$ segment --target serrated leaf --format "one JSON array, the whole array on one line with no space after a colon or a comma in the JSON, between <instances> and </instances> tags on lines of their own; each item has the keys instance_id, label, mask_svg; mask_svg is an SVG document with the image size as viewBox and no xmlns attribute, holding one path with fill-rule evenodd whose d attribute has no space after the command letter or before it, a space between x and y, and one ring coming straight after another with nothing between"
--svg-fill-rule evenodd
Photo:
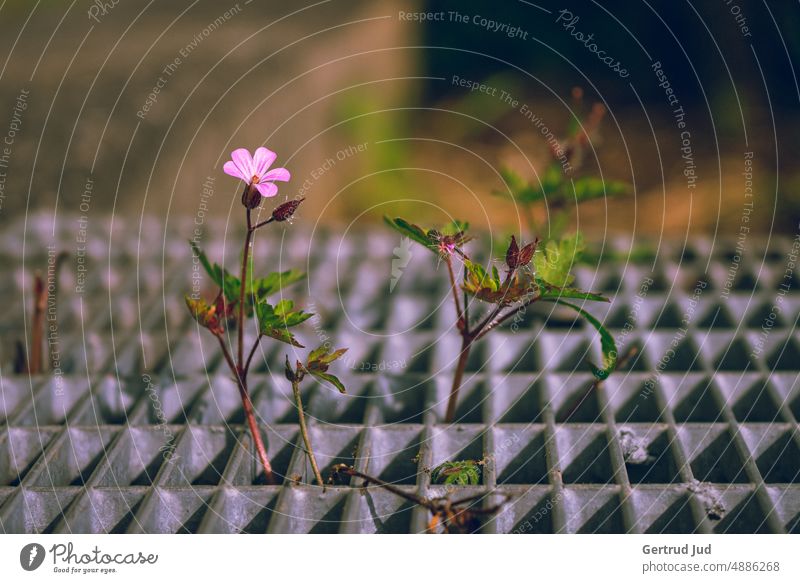
<instances>
[{"instance_id":1,"label":"serrated leaf","mask_svg":"<svg viewBox=\"0 0 800 583\"><path fill-rule=\"evenodd\" d=\"M615 341L613 337L600 321L577 305L561 300L557 300L548 299L544 301L552 301L561 305L567 306L574 310L591 324L599 333L601 340L601 347L603 355L603 369L599 368L590 362L589 365L593 373L598 380L604 380L610 376L614 371L616 367L618 355Z\"/></svg>"},{"instance_id":2,"label":"serrated leaf","mask_svg":"<svg viewBox=\"0 0 800 583\"><path fill-rule=\"evenodd\" d=\"M201 298L196 300L185 294L185 302L193 318L202 326L208 329L215 334L222 334L224 331L225 315L218 313L218 305L211 305Z\"/></svg>"},{"instance_id":3,"label":"serrated leaf","mask_svg":"<svg viewBox=\"0 0 800 583\"><path fill-rule=\"evenodd\" d=\"M576 264L584 248L583 237L577 232L571 237L564 238L559 241L548 241L546 245L540 247L534 255L534 264L536 276L550 285L561 288L569 286L575 279L571 274L572 267Z\"/></svg>"},{"instance_id":4,"label":"serrated leaf","mask_svg":"<svg viewBox=\"0 0 800 583\"><path fill-rule=\"evenodd\" d=\"M318 358L319 361L326 364L329 364L342 357L348 350L348 348L341 348L322 356L322 357Z\"/></svg>"},{"instance_id":5,"label":"serrated leaf","mask_svg":"<svg viewBox=\"0 0 800 583\"><path fill-rule=\"evenodd\" d=\"M309 372L316 378L335 387L340 393L344 394L346 393L346 389L342 382L336 376L329 373L320 371L310 370Z\"/></svg>"},{"instance_id":6,"label":"serrated leaf","mask_svg":"<svg viewBox=\"0 0 800 583\"><path fill-rule=\"evenodd\" d=\"M294 301L286 299L281 299L274 307L274 315L281 317L285 317L289 313L290 313L294 306Z\"/></svg>"},{"instance_id":7,"label":"serrated leaf","mask_svg":"<svg viewBox=\"0 0 800 583\"><path fill-rule=\"evenodd\" d=\"M295 336L284 327L279 326L273 327L260 328L261 333L274 339L291 345L300 348L305 348L295 337Z\"/></svg>"},{"instance_id":8,"label":"serrated leaf","mask_svg":"<svg viewBox=\"0 0 800 583\"><path fill-rule=\"evenodd\" d=\"M284 325L287 327L293 327L298 325L306 321L315 315L312 313L308 313L301 311L296 312L292 312L286 315L284 319Z\"/></svg>"},{"instance_id":9,"label":"serrated leaf","mask_svg":"<svg viewBox=\"0 0 800 583\"><path fill-rule=\"evenodd\" d=\"M296 326L312 317L314 313L308 313L301 311L291 311L295 303L290 300L286 299L281 301L274 307L266 301L261 301L256 304L256 313L259 323L259 328L263 333L274 337L270 330L274 328L287 328Z\"/></svg>"},{"instance_id":10,"label":"serrated leaf","mask_svg":"<svg viewBox=\"0 0 800 583\"><path fill-rule=\"evenodd\" d=\"M444 462L431 471L431 476L432 482L447 485L460 485L464 486L473 485L478 485L480 482L481 468L481 462L473 460L462 460L464 461Z\"/></svg>"},{"instance_id":11,"label":"serrated leaf","mask_svg":"<svg viewBox=\"0 0 800 583\"><path fill-rule=\"evenodd\" d=\"M310 354L309 353L308 362L312 362L318 360L322 356L328 353L328 347L324 344L313 350Z\"/></svg>"},{"instance_id":12,"label":"serrated leaf","mask_svg":"<svg viewBox=\"0 0 800 583\"><path fill-rule=\"evenodd\" d=\"M307 360L307 369L311 372L325 372L331 363L343 356L348 350L348 348L343 348L332 351L328 350L327 345L322 345L310 353L310 354Z\"/></svg>"}]
</instances>

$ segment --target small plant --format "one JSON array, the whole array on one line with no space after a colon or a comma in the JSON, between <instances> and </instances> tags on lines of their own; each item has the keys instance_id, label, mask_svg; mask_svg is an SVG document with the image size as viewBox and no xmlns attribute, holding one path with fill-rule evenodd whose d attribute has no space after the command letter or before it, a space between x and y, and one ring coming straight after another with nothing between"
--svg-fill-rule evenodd
<instances>
[{"instance_id":1,"label":"small plant","mask_svg":"<svg viewBox=\"0 0 800 583\"><path fill-rule=\"evenodd\" d=\"M496 266L485 267L470 259L464 248L465 244L471 240L467 234L468 224L456 221L440 230L424 229L401 218L385 218L386 223L405 236L437 255L447 268L456 314L456 326L462 340L444 422L450 423L454 420L458 394L472 347L494 329L511 319L516 327L530 304L541 301L558 303L575 311L594 327L600 335L603 357L603 367L589 365L598 380L606 379L615 370L617 355L614 339L599 321L581 307L566 300L576 300L605 302L609 300L598 293L583 291L571 286L574 280L571 270L583 248L583 238L577 233L541 246L537 240L520 246L513 235L505 254L505 273L502 277ZM469 314L473 299L490 305L482 319L475 319ZM463 266L460 284L456 278L454 265L457 261Z\"/></svg>"},{"instance_id":2,"label":"small plant","mask_svg":"<svg viewBox=\"0 0 800 583\"><path fill-rule=\"evenodd\" d=\"M331 351L324 345L310 352L306 364L297 361L293 369L291 365L287 354L285 364L285 375L292 385L294 397L298 412L300 428L306 451L308 457L318 484L324 487L324 483L314 454L309 432L306 424L300 389L300 384L307 374L320 381L331 385L343 394L346 392L344 385L338 378L328 372L329 365L342 356L349 349L345 348Z\"/></svg>"},{"instance_id":3,"label":"small plant","mask_svg":"<svg viewBox=\"0 0 800 583\"><path fill-rule=\"evenodd\" d=\"M479 485L482 471L482 466L486 463L482 460L459 460L461 461L446 462L442 463L431 471L431 479L433 483L446 485L457 485L462 486Z\"/></svg>"},{"instance_id":4,"label":"small plant","mask_svg":"<svg viewBox=\"0 0 800 583\"><path fill-rule=\"evenodd\" d=\"M257 279L253 273L252 239L255 232L268 224L289 221L304 199L290 200L276 207L268 218L260 222L254 220L253 211L259 207L263 198L274 197L278 191L276 181L290 181L290 172L284 168L269 169L278 155L262 146L251 156L248 150L242 148L232 151L230 160L223 165L224 172L245 182L241 202L245 208L246 230L241 258L241 272L238 278L216 263L212 264L194 241L189 242L194 254L219 290L214 300L209 303L198 296L186 296L186 303L193 318L216 337L225 360L238 387L246 418L256 451L264 470L266 483L274 483L273 471L256 420L247 382L248 373L256 350L264 337L302 348L290 329L309 319L313 314L297 310L293 301L284 298L273 305L268 299L287 286L302 279L304 274L294 270L272 273ZM252 317L256 317L258 334L250 348L246 350L244 336L244 325ZM225 337L229 331L236 331L235 343Z\"/></svg>"},{"instance_id":5,"label":"small plant","mask_svg":"<svg viewBox=\"0 0 800 583\"><path fill-rule=\"evenodd\" d=\"M583 91L579 86L572 90L573 104L573 114L567 132L567 137L561 140L548 140L551 159L541 175L531 180L526 180L510 168L501 168L500 173L508 190L494 191L495 195L506 197L510 194L513 201L523 209L531 235L545 233L548 239L557 240L565 234L569 216L565 209L571 204L578 204L595 199L622 195L630 191L630 186L623 182L611 181L582 173L587 150L597 138L600 125L606 113L605 105L595 103L584 118ZM539 204L546 204L549 220L539 225L535 218L534 207Z\"/></svg>"},{"instance_id":6,"label":"small plant","mask_svg":"<svg viewBox=\"0 0 800 583\"><path fill-rule=\"evenodd\" d=\"M480 518L495 515L510 498L507 494L501 503L487 508L475 508L475 503L489 494L482 493L455 500L451 500L449 495L429 499L406 491L380 479L361 472L345 464L340 464L332 467L331 482L342 482L341 476L353 476L363 479L365 488L370 484L377 486L417 505L427 509L431 515L427 530L428 533L438 533L440 526L443 533L456 533L465 534L475 532L480 526Z\"/></svg>"}]
</instances>

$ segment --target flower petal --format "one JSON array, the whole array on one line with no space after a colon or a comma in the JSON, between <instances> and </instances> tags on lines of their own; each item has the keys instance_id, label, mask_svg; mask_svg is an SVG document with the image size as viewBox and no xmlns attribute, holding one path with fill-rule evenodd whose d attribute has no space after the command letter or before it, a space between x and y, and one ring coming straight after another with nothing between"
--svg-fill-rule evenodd
<instances>
[{"instance_id":1,"label":"flower petal","mask_svg":"<svg viewBox=\"0 0 800 583\"><path fill-rule=\"evenodd\" d=\"M254 175L253 160L248 150L244 148L240 148L231 152L231 159L240 170L245 181L249 182Z\"/></svg>"},{"instance_id":2,"label":"flower petal","mask_svg":"<svg viewBox=\"0 0 800 583\"><path fill-rule=\"evenodd\" d=\"M278 192L278 187L274 183L268 182L263 182L255 185L262 197L271 197L275 196Z\"/></svg>"},{"instance_id":3,"label":"flower petal","mask_svg":"<svg viewBox=\"0 0 800 583\"><path fill-rule=\"evenodd\" d=\"M291 178L290 172L284 168L275 168L265 173L261 178L261 182L272 181L281 181L288 182Z\"/></svg>"},{"instance_id":4,"label":"flower petal","mask_svg":"<svg viewBox=\"0 0 800 583\"><path fill-rule=\"evenodd\" d=\"M276 153L264 147L260 147L256 149L253 158L253 174L262 177L278 156Z\"/></svg>"},{"instance_id":5,"label":"flower petal","mask_svg":"<svg viewBox=\"0 0 800 583\"><path fill-rule=\"evenodd\" d=\"M244 176L238 166L232 161L227 161L223 167L223 171L227 174L234 177L239 178L249 183L251 177Z\"/></svg>"}]
</instances>

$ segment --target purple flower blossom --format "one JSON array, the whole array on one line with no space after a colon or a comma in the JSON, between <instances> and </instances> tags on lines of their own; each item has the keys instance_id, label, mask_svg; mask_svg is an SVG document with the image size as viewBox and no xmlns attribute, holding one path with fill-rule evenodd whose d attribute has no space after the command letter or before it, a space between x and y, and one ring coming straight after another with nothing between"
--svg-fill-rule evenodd
<instances>
[{"instance_id":1,"label":"purple flower blossom","mask_svg":"<svg viewBox=\"0 0 800 583\"><path fill-rule=\"evenodd\" d=\"M289 181L291 177L290 172L284 168L276 168L268 170L278 155L265 147L258 147L252 157L248 149L242 148L234 150L231 154L231 161L226 162L223 167L225 173L242 180L246 183L254 186L263 197L272 197L277 194L278 188L273 181Z\"/></svg>"}]
</instances>

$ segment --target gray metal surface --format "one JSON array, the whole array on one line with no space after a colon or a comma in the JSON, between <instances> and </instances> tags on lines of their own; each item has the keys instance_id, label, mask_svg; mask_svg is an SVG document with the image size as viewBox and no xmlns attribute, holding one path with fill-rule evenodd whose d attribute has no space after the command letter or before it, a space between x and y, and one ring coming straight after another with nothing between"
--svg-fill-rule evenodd
<instances>
[{"instance_id":1,"label":"gray metal surface","mask_svg":"<svg viewBox=\"0 0 800 583\"><path fill-rule=\"evenodd\" d=\"M795 326L800 310L796 279L780 294L792 241L773 241L769 251L752 242L743 261L734 260L731 244L695 240L688 246L660 247L655 263L619 261L577 269L580 285L613 296L610 306L588 306L610 326L624 353L632 344L640 348L627 367L583 399L591 381L584 360L599 357L594 330L558 311L531 311L520 329L496 331L473 353L454 425L441 424L458 344L444 273L423 250L415 250L393 293L388 293L392 253L399 241L383 232L306 239L292 226L283 237L258 237L257 265L308 268L309 280L286 293L320 315L300 335L308 347L330 337L336 346L350 346L349 360L337 369L349 389L346 397L310 382L305 388L311 431L323 475L342 462L424 496L442 495L444 487L430 485L430 469L445 460L485 459L480 487L453 487L453 498L483 491L487 507L507 493L513 495L502 511L480 527L483 532L577 533L598 532L800 532L800 342ZM118 223L96 224L88 245L86 290L76 294L77 260L73 255L60 274L57 335L62 375L29 376L12 374L13 342L25 338L21 309L3 315L0 387L0 528L5 532L272 532L420 532L428 522L427 512L388 492L353 481L326 489L304 484L312 475L301 446L290 387L281 374L285 346L267 342L249 382L280 485L262 485L236 390L209 335L188 319L181 295L191 289L190 224ZM75 253L73 222L52 236L52 223L43 220L5 230L0 284L3 296L19 307L34 268L47 271L47 244ZM205 233L204 248L235 265L239 240L218 227ZM698 279L709 284L693 299ZM24 233L27 256L16 252ZM735 276L728 293L724 282L731 271Z\"/></svg>"}]
</instances>

